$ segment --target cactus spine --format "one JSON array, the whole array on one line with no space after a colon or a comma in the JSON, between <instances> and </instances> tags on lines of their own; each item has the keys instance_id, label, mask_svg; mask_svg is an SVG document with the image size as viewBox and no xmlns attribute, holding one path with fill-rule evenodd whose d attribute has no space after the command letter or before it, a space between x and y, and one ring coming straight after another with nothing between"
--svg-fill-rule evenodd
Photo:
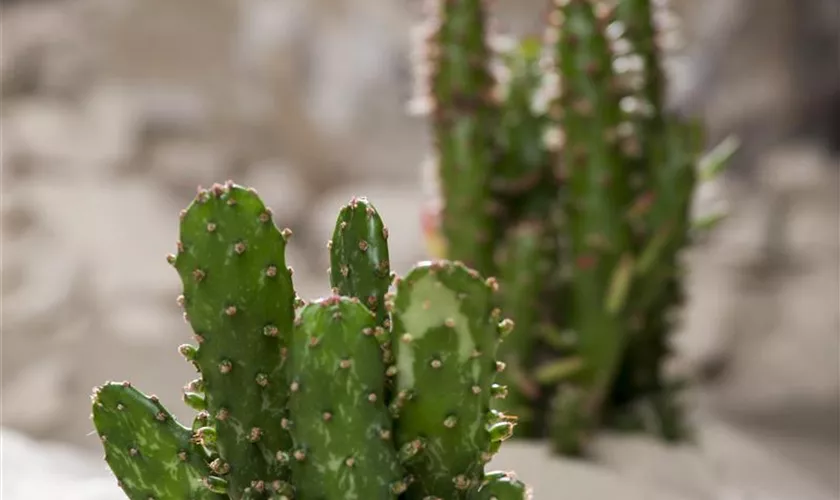
<instances>
[{"instance_id":1,"label":"cactus spine","mask_svg":"<svg viewBox=\"0 0 840 500\"><path fill-rule=\"evenodd\" d=\"M509 365L500 382L508 387L508 397L493 406L519 415L518 437L549 437L559 453L574 455L584 454L587 438L601 426L646 428L672 440L688 435L678 404L680 382L666 379L662 369L670 353L669 338L674 329L673 311L682 304L682 270L679 258L697 227L690 215L699 167L718 172L726 162L726 153L703 158L703 138L698 125L666 109L661 20L668 9L655 0L556 0L550 12L545 41L502 44L484 29L489 17L479 1L440 1L428 20L437 35L424 42L426 57L417 63L418 88L434 106L430 122L436 138L435 169L441 220L424 222L427 229L440 228L440 234L429 235L446 258L480 263L483 275L498 276L501 290L495 302L517 323L517 332L501 344L498 357ZM444 161L452 155L443 145L456 143L465 136L443 117L454 117L466 123L481 122L493 130L472 145L460 158L481 159L477 165ZM451 229L463 223L491 237L467 244ZM452 100L450 87L483 84L471 97ZM483 34L455 47L445 34ZM435 78L439 74L462 75L462 81L443 87ZM482 103L465 109L463 102Z\"/></svg>"},{"instance_id":2,"label":"cactus spine","mask_svg":"<svg viewBox=\"0 0 840 500\"><path fill-rule=\"evenodd\" d=\"M181 216L179 251L168 259L182 278L183 293L179 299L198 345L183 344L179 351L201 374L184 387L184 401L196 411L191 428L182 425L153 397L144 395L126 383L108 383L94 390L92 419L106 451L106 461L131 500L167 499L302 500L469 498L495 498L495 472L485 476L484 466L512 433L515 417L490 409L490 398L505 395L506 389L492 382L500 365L495 358L500 338L510 332L513 323L502 319L492 300L495 283L459 262L420 263L388 293L392 283L388 261L387 231L376 209L366 199L356 198L340 211L330 247L332 296L306 303L297 297L284 254L290 231L279 231L256 191L229 182L201 191ZM506 485L499 485L498 499L519 498Z\"/></svg>"}]
</instances>

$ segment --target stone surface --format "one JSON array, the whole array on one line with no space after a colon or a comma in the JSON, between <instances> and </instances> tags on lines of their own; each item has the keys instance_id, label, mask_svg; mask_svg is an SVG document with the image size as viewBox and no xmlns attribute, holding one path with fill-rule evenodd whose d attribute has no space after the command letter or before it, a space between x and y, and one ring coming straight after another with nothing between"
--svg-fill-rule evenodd
<instances>
[{"instance_id":1,"label":"stone surface","mask_svg":"<svg viewBox=\"0 0 840 500\"><path fill-rule=\"evenodd\" d=\"M832 492L818 489L803 479L797 466L776 456L732 429L713 421L708 421L699 446L669 447L645 438L631 438L603 435L596 443L595 461L581 461L561 459L550 455L546 446L523 442L507 442L486 469L512 471L532 488L534 500L549 500L568 497L578 500L600 500L614 498L629 500L833 500ZM123 498L105 465L95 454L61 445L34 441L14 431L2 429L3 452L5 480L2 486L3 499L24 500L30 498L32 484L36 482L43 488L38 492L47 497L61 493L61 498L99 500Z\"/></svg>"}]
</instances>

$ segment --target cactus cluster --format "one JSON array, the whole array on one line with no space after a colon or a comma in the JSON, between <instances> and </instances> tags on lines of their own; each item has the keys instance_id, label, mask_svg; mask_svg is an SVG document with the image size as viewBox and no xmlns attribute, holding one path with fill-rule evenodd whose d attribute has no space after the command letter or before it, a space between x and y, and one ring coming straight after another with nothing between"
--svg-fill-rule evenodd
<instances>
[{"instance_id":1,"label":"cactus cluster","mask_svg":"<svg viewBox=\"0 0 840 500\"><path fill-rule=\"evenodd\" d=\"M362 197L341 208L330 245L332 295L307 302L297 296L284 253L291 231L280 231L256 191L229 182L201 191L181 215L177 253L167 258L180 275L184 293L177 298L196 341L179 349L200 375L185 387L184 401L197 412L191 426L182 425L154 396L146 396L127 382L109 382L93 391L92 419L105 451L105 459L126 495L133 500L263 499L336 500L410 499L523 500L532 495L526 485L508 473L485 471L485 466L512 432L516 418L491 408L491 399L505 396L505 388L493 382L504 366L496 357L498 346L513 326L495 305L497 284L457 261L442 260L419 263L401 278L390 271L386 226L374 206Z\"/></svg>"},{"instance_id":2,"label":"cactus cluster","mask_svg":"<svg viewBox=\"0 0 840 500\"><path fill-rule=\"evenodd\" d=\"M519 416L515 436L550 439L557 453L583 455L587 439L601 426L652 431L671 441L690 436L678 399L681 383L665 376L675 312L683 302L681 254L698 230L711 225L692 217L694 194L701 179L720 171L732 150L732 140L705 156L701 125L670 110L665 101L664 40L672 34L665 25L673 18L662 0L555 0L551 6L544 40L514 40L489 31L491 15L482 0L433 0L417 44L415 112L428 116L435 145L425 171L435 195L423 217L435 257L460 260L486 276L497 276L502 290L496 304L517 323L517 334L500 345L499 357L508 367L501 379L510 394L495 407Z\"/></svg>"}]
</instances>

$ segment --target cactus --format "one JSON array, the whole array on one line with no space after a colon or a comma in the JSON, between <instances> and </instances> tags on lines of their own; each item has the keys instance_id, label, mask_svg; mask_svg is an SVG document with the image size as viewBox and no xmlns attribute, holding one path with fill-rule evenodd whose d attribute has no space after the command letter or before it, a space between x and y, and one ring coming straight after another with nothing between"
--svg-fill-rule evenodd
<instances>
[{"instance_id":1,"label":"cactus","mask_svg":"<svg viewBox=\"0 0 840 500\"><path fill-rule=\"evenodd\" d=\"M478 274L462 265L438 262L419 265L399 281L391 308L393 312L393 350L396 367L396 396L393 407L396 417L395 436L398 447L418 441L424 452L416 461L408 464L408 470L419 479L409 488L409 498L464 498L465 493L482 475L483 463L489 460L491 439L486 416L490 405L492 381L497 370L496 352L501 326L498 316L494 314L491 300L494 283L482 280Z\"/></svg>"},{"instance_id":2,"label":"cactus","mask_svg":"<svg viewBox=\"0 0 840 500\"><path fill-rule=\"evenodd\" d=\"M388 315L384 303L384 298L391 284L389 252L387 243L388 231L374 206L366 199L353 198L349 204L341 208L330 245L330 282L336 293L345 296L356 297L365 302L366 306L376 314L378 326L387 326Z\"/></svg>"},{"instance_id":3,"label":"cactus","mask_svg":"<svg viewBox=\"0 0 840 500\"><path fill-rule=\"evenodd\" d=\"M370 201L357 197L339 212L330 249L333 295L306 303L297 297L284 254L290 231L279 231L257 192L230 182L201 191L181 216L178 253L168 258L182 278L183 293L179 299L198 345L183 344L178 350L201 374L184 387L184 403L196 411L190 428L182 425L155 399L126 384L109 383L94 390L92 419L106 451L106 460L130 499L335 500L345 499L508 498L525 485L485 475L484 466L511 435L517 417L491 409L490 398L505 396L506 388L492 382L501 365L494 359L500 340L514 327L493 304L495 282L461 263L443 260L418 264L396 283L392 296L385 226Z\"/></svg>"},{"instance_id":4,"label":"cactus","mask_svg":"<svg viewBox=\"0 0 840 500\"><path fill-rule=\"evenodd\" d=\"M332 498L383 499L394 498L404 479L391 439L392 425L384 397L385 369L373 331L378 328L369 310L354 298L336 296L308 304L301 311L290 348L290 376L292 391L289 406L294 449L295 481L300 496L306 498Z\"/></svg>"},{"instance_id":5,"label":"cactus","mask_svg":"<svg viewBox=\"0 0 840 500\"><path fill-rule=\"evenodd\" d=\"M482 274L498 277L501 291L494 300L517 324L517 333L500 344L498 357L509 366L499 379L508 389L508 396L492 406L519 416L515 437L550 438L557 453L585 455L587 440L602 426L645 429L673 441L690 436L678 398L683 382L667 379L663 367L671 354L670 337L675 328L674 313L683 303L681 254L702 224L692 220L693 195L699 181L721 171L732 151L731 145L705 155L700 125L667 109L662 20L668 13L666 6L653 0L556 0L550 12L544 43L488 34L489 15L479 1L437 1L428 19L433 34L423 41L423 57L417 61L418 101L432 103L430 125L437 141L425 174L438 198L427 204L440 210L425 212L423 225L437 257L479 263ZM460 162L454 161L451 144L460 144ZM471 147L465 146L467 129L473 132ZM482 123L486 130L462 124Z\"/></svg>"},{"instance_id":6,"label":"cactus","mask_svg":"<svg viewBox=\"0 0 840 500\"><path fill-rule=\"evenodd\" d=\"M501 291L502 309L515 320L519 331L531 331L538 327L541 317L540 312L536 306L545 290L545 277L550 267L537 265L545 254L544 247L545 224L527 221L515 227L501 250L499 280L507 285ZM518 416L517 432L529 433L531 428L535 425L533 405L539 396L539 387L530 370L537 357L534 337L527 335L510 335L499 347L499 357L505 360L506 369L501 375L502 382L511 389L507 397L498 402L497 407Z\"/></svg>"},{"instance_id":7,"label":"cactus","mask_svg":"<svg viewBox=\"0 0 840 500\"><path fill-rule=\"evenodd\" d=\"M193 439L193 431L177 422L155 397L145 395L127 383L108 383L99 388L93 396L93 419L106 452L105 460L114 472L122 489L131 500L175 498L224 499L225 481L212 474L207 453Z\"/></svg>"},{"instance_id":8,"label":"cactus","mask_svg":"<svg viewBox=\"0 0 840 500\"><path fill-rule=\"evenodd\" d=\"M562 79L562 91L556 102L566 143L559 157L565 170L567 198L563 207L567 218L570 244L569 257L574 264L571 280L571 309L567 324L578 335L577 350L585 366L577 375L576 386L587 392L581 403L586 409L599 408L607 396L627 338L627 326L623 316L625 290L612 286L626 281L632 272L633 261L629 228L623 221L630 194L628 175L615 135L622 116L606 34L598 29L598 20L591 2L573 0L558 8L559 22L555 54ZM555 436L555 443L566 436Z\"/></svg>"},{"instance_id":9,"label":"cactus","mask_svg":"<svg viewBox=\"0 0 840 500\"><path fill-rule=\"evenodd\" d=\"M490 52L485 42L485 13L482 0L432 1L433 13L423 35L423 42L432 48L418 55L419 70L429 77L418 81L423 89L420 109L430 111L433 116L436 153L433 161L438 165L448 203L443 207L442 232L452 250L468 265L486 275L491 268L492 254L487 243L492 241L495 230L491 214L493 207L489 204L490 184L492 173L487 167L495 158L493 121L497 113L491 95L494 85L489 65Z\"/></svg>"}]
</instances>

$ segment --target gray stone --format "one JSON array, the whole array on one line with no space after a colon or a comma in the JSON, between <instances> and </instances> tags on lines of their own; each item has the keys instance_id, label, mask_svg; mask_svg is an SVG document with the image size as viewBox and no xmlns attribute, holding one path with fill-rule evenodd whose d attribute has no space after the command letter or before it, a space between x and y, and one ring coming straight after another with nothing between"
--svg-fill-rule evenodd
<instances>
[{"instance_id":1,"label":"gray stone","mask_svg":"<svg viewBox=\"0 0 840 500\"><path fill-rule=\"evenodd\" d=\"M49 442L40 442L7 428L0 428L0 437L3 443L3 473L4 479L0 484L0 497L9 500L29 500L33 498L48 498L58 496L65 500L124 500L125 496L116 485L116 480L110 476L101 459L91 453L86 453L64 444Z\"/></svg>"}]
</instances>

